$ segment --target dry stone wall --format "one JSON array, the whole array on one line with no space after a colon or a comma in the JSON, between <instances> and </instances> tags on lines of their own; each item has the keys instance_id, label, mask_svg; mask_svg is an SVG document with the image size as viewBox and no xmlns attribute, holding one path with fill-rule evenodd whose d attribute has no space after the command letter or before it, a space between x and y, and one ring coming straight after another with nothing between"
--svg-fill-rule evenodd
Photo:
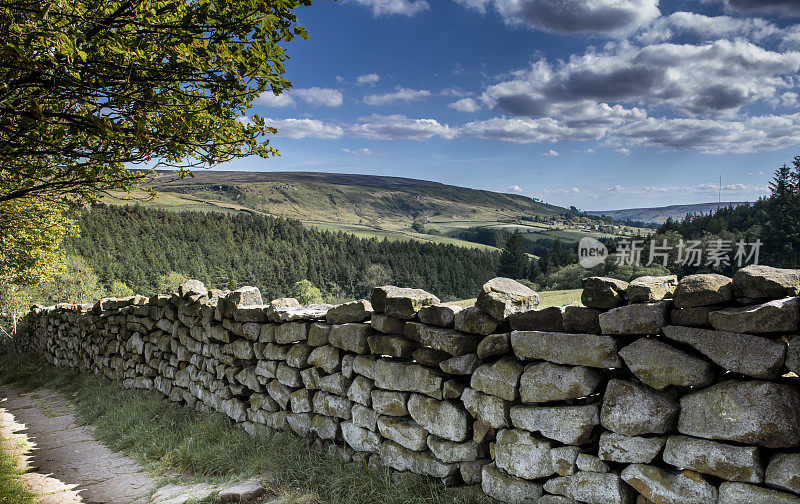
<instances>
[{"instance_id":1,"label":"dry stone wall","mask_svg":"<svg viewBox=\"0 0 800 504\"><path fill-rule=\"evenodd\" d=\"M206 411L219 411L254 435L285 429L332 444L354 461L427 475L454 484L482 485L483 492L505 503L675 504L800 504L800 338L798 334L800 271L749 266L731 279L720 275L645 277L629 283L603 278L585 279L582 303L537 310L537 293L511 280L499 278L485 284L474 306L465 309L445 304L425 291L387 286L375 288L372 298L336 306L300 306L290 298L263 304L259 290L248 286L233 292L209 290L192 280L170 295L102 300L94 305L65 305L34 309L34 329L29 344L52 364L104 376L132 388L158 391L170 399Z\"/></svg>"}]
</instances>

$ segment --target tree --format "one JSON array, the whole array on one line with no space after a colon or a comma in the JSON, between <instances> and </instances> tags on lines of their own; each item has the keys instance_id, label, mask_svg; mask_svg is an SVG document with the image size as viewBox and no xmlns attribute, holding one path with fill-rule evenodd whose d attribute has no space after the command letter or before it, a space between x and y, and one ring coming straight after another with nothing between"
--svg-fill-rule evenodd
<instances>
[{"instance_id":1,"label":"tree","mask_svg":"<svg viewBox=\"0 0 800 504\"><path fill-rule=\"evenodd\" d=\"M108 295L112 297L121 298L129 297L135 294L133 290L127 285L123 282L119 280L114 280L111 285L109 289Z\"/></svg>"},{"instance_id":2,"label":"tree","mask_svg":"<svg viewBox=\"0 0 800 504\"><path fill-rule=\"evenodd\" d=\"M33 211L33 218L16 223L17 235L5 240L0 251L0 275L5 269L26 270L29 257L39 255L36 262L55 259L44 241L58 244L69 226L64 209L95 201L104 190L129 188L147 173L129 169L136 166L176 168L181 178L193 167L204 167L250 155L266 157L278 153L264 136L276 132L257 116L242 119L255 98L264 91L278 94L292 85L284 78L286 55L284 47L297 36L307 39L307 32L297 24L294 9L311 4L311 0L241 0L226 2L211 0L0 0L0 217L0 232L20 213ZM56 230L42 230L36 218L46 216ZM24 253L31 243L45 252ZM45 267L33 276L54 273ZM29 239L36 234L48 240Z\"/></svg>"},{"instance_id":3,"label":"tree","mask_svg":"<svg viewBox=\"0 0 800 504\"><path fill-rule=\"evenodd\" d=\"M96 274L93 269L83 257L75 255L66 256L64 271L58 274L51 280L36 287L40 292L36 297L50 304L67 303L83 304L93 302L99 299L103 294Z\"/></svg>"},{"instance_id":4,"label":"tree","mask_svg":"<svg viewBox=\"0 0 800 504\"><path fill-rule=\"evenodd\" d=\"M307 279L304 279L293 284L289 296L297 299L303 305L324 303L322 292Z\"/></svg>"},{"instance_id":5,"label":"tree","mask_svg":"<svg viewBox=\"0 0 800 504\"><path fill-rule=\"evenodd\" d=\"M503 276L517 279L527 277L529 272L529 260L525 252L525 248L524 239L518 229L511 234L506 242L501 254L498 273Z\"/></svg>"},{"instance_id":6,"label":"tree","mask_svg":"<svg viewBox=\"0 0 800 504\"><path fill-rule=\"evenodd\" d=\"M173 271L169 271L167 274L160 275L158 283L158 293L169 293L177 291L180 285L189 280L188 276L184 274Z\"/></svg>"}]
</instances>

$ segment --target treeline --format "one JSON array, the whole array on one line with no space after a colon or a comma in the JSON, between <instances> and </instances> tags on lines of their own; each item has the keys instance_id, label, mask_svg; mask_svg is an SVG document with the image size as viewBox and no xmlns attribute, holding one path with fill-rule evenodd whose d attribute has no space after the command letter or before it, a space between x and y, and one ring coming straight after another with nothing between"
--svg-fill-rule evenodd
<instances>
[{"instance_id":1,"label":"treeline","mask_svg":"<svg viewBox=\"0 0 800 504\"><path fill-rule=\"evenodd\" d=\"M475 296L483 283L494 276L498 268L499 254L449 245L358 238L344 233L307 229L297 220L245 214L228 215L194 212L172 212L136 206L114 207L98 205L79 216L80 236L65 241L66 254L83 257L105 287L120 282L139 294L155 294L164 283L164 277L172 272L198 279L214 288L233 289L245 285L257 285L266 299L288 295L299 281L306 280L321 290L326 299L341 299L367 296L373 286L386 283L426 289L444 299L461 299Z\"/></svg>"}]
</instances>

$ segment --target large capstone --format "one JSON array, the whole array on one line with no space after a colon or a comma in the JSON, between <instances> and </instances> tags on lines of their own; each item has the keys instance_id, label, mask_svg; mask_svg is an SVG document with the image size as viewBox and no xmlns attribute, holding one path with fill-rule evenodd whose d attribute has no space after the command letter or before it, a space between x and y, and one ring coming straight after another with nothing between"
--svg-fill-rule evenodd
<instances>
[{"instance_id":1,"label":"large capstone","mask_svg":"<svg viewBox=\"0 0 800 504\"><path fill-rule=\"evenodd\" d=\"M800 294L800 269L784 269L761 265L751 265L737 271L733 278L735 296L742 298L781 298L787 296L795 296Z\"/></svg>"},{"instance_id":2,"label":"large capstone","mask_svg":"<svg viewBox=\"0 0 800 504\"><path fill-rule=\"evenodd\" d=\"M370 318L372 314L372 306L370 302L366 300L358 300L334 306L326 312L326 320L328 324L340 324L358 322L362 322Z\"/></svg>"},{"instance_id":3,"label":"large capstone","mask_svg":"<svg viewBox=\"0 0 800 504\"><path fill-rule=\"evenodd\" d=\"M611 379L608 384L604 398L601 413L601 423L604 427L617 433L629 436L638 436L644 434L664 434L674 428L679 410L678 404L667 394L653 389L641 384L615 379Z\"/></svg>"},{"instance_id":4,"label":"large capstone","mask_svg":"<svg viewBox=\"0 0 800 504\"><path fill-rule=\"evenodd\" d=\"M533 330L559 332L564 332L563 311L565 307L561 306L552 306L547 308L531 310L513 314L509 318L509 322L513 330Z\"/></svg>"},{"instance_id":5,"label":"large capstone","mask_svg":"<svg viewBox=\"0 0 800 504\"><path fill-rule=\"evenodd\" d=\"M371 298L371 304L374 311L406 320L413 318L423 307L437 304L441 301L437 297L421 289L403 288L392 286L383 286L374 288Z\"/></svg>"},{"instance_id":6,"label":"large capstone","mask_svg":"<svg viewBox=\"0 0 800 504\"><path fill-rule=\"evenodd\" d=\"M644 383L656 389L661 390L673 385L680 386L702 387L711 383L714 376L712 366L707 362L701 359L690 355L654 338L642 338L622 349L619 353L632 373Z\"/></svg>"},{"instance_id":7,"label":"large capstone","mask_svg":"<svg viewBox=\"0 0 800 504\"><path fill-rule=\"evenodd\" d=\"M411 394L408 403L408 409L412 418L429 432L434 435L455 442L461 442L466 441L470 434L471 420L467 412L460 403L449 401L440 401L416 394Z\"/></svg>"},{"instance_id":8,"label":"large capstone","mask_svg":"<svg viewBox=\"0 0 800 504\"><path fill-rule=\"evenodd\" d=\"M626 291L629 302L634 303L650 303L659 301L672 296L678 284L678 279L676 275L669 275L667 276L645 276L637 278L631 281Z\"/></svg>"},{"instance_id":9,"label":"large capstone","mask_svg":"<svg viewBox=\"0 0 800 504\"><path fill-rule=\"evenodd\" d=\"M717 504L718 493L716 488L707 482L698 474L691 471L678 472L665 470L652 465L632 464L623 470L621 474L622 479L630 485L646 498L654 502L676 504Z\"/></svg>"},{"instance_id":10,"label":"large capstone","mask_svg":"<svg viewBox=\"0 0 800 504\"><path fill-rule=\"evenodd\" d=\"M668 315L671 301L660 301L655 303L633 304L612 309L599 315L600 326L603 334L626 335L651 335L658 334L662 328L668 323Z\"/></svg>"},{"instance_id":11,"label":"large capstone","mask_svg":"<svg viewBox=\"0 0 800 504\"><path fill-rule=\"evenodd\" d=\"M488 281L483 286L474 305L498 320L506 320L511 314L534 309L539 305L539 295L531 289L514 280L507 278L498 277Z\"/></svg>"},{"instance_id":12,"label":"large capstone","mask_svg":"<svg viewBox=\"0 0 800 504\"><path fill-rule=\"evenodd\" d=\"M697 274L683 277L679 282L674 295L674 300L675 304L678 308L682 308L712 305L727 302L733 299L733 281L728 277L717 274Z\"/></svg>"},{"instance_id":13,"label":"large capstone","mask_svg":"<svg viewBox=\"0 0 800 504\"><path fill-rule=\"evenodd\" d=\"M511 475L531 480L549 476L555 473L550 455L551 445L548 441L535 438L527 431L515 429L503 429L497 433L497 439L494 449L495 463L498 468L502 469Z\"/></svg>"},{"instance_id":14,"label":"large capstone","mask_svg":"<svg viewBox=\"0 0 800 504\"><path fill-rule=\"evenodd\" d=\"M747 333L763 333L796 332L800 318L800 298L791 297L755 305L737 308L729 308L709 313L709 320L713 328L724 331L735 331Z\"/></svg>"},{"instance_id":15,"label":"large capstone","mask_svg":"<svg viewBox=\"0 0 800 504\"><path fill-rule=\"evenodd\" d=\"M604 368L616 368L621 366L622 362L618 356L616 340L607 335L555 333L536 331L515 331L510 334L513 352L519 357L541 360L562 364Z\"/></svg>"},{"instance_id":16,"label":"large capstone","mask_svg":"<svg viewBox=\"0 0 800 504\"><path fill-rule=\"evenodd\" d=\"M583 290L581 296L581 302L585 306L604 310L614 308L625 304L625 293L628 287L628 283L620 280L604 277L590 277L582 279L582 284Z\"/></svg>"},{"instance_id":17,"label":"large capstone","mask_svg":"<svg viewBox=\"0 0 800 504\"><path fill-rule=\"evenodd\" d=\"M759 458L759 451L757 447L736 445L686 436L676 435L668 438L662 457L665 462L678 468L683 468L706 474L714 475L727 480L755 483L762 483L764 476L764 471Z\"/></svg>"}]
</instances>

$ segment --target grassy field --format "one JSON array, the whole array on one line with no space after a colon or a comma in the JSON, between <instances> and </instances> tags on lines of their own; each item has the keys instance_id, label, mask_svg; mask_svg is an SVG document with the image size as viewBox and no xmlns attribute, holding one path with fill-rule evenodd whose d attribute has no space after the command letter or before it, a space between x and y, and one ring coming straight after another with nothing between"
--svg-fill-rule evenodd
<instances>
[{"instance_id":1,"label":"grassy field","mask_svg":"<svg viewBox=\"0 0 800 504\"><path fill-rule=\"evenodd\" d=\"M538 308L542 309L553 306L561 306L573 302L579 302L581 298L582 289L575 289L573 290L565 290L543 291L538 292L540 300ZM446 303L465 307L473 306L476 300L475 298L471 299L457 301Z\"/></svg>"},{"instance_id":2,"label":"grassy field","mask_svg":"<svg viewBox=\"0 0 800 504\"><path fill-rule=\"evenodd\" d=\"M0 504L35 504L35 496L28 492L25 486L20 479L21 472L18 468L18 460L4 446L5 440L0 438Z\"/></svg>"},{"instance_id":3,"label":"grassy field","mask_svg":"<svg viewBox=\"0 0 800 504\"><path fill-rule=\"evenodd\" d=\"M175 473L181 473L183 480L218 483L229 482L252 476L260 476L277 502L317 504L477 504L490 502L477 487L446 488L438 481L409 474L398 475L385 468L370 473L363 464L345 463L333 453L315 449L310 441L287 433L278 433L270 437L252 437L236 427L223 415L199 413L188 407L169 402L159 394L127 390L93 376L77 374L28 358L23 361L8 356L0 358L0 380L30 390L45 387L59 391L75 404L75 411L80 421L93 425L100 441L117 451L121 451L137 460L151 473L162 478L164 483L176 480ZM30 504L24 500L3 500L2 474L0 477L0 504Z\"/></svg>"}]
</instances>

